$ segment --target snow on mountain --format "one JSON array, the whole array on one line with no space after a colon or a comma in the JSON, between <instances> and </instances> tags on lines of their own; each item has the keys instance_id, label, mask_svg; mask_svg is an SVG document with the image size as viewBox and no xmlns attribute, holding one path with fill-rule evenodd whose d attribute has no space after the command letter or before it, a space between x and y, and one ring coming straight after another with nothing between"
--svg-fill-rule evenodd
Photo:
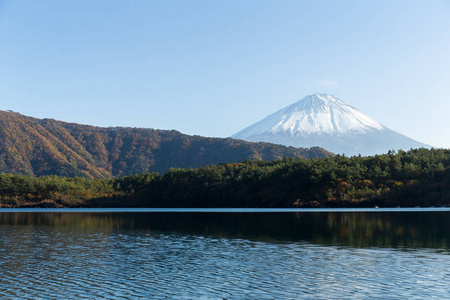
<instances>
[{"instance_id":1,"label":"snow on mountain","mask_svg":"<svg viewBox=\"0 0 450 300\"><path fill-rule=\"evenodd\" d=\"M297 147L310 147L319 146L335 153L350 155L369 155L385 153L391 150L409 150L410 148L431 147L431 146L418 142L390 129L332 95L316 93L305 97L299 101L280 110L258 122L231 136L233 138L256 142L268 142Z\"/></svg>"}]
</instances>

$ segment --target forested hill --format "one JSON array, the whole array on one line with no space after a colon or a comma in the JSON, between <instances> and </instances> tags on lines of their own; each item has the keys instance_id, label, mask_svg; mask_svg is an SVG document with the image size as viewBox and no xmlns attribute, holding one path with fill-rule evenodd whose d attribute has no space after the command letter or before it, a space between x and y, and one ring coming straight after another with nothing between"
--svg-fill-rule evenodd
<instances>
[{"instance_id":1,"label":"forested hill","mask_svg":"<svg viewBox=\"0 0 450 300\"><path fill-rule=\"evenodd\" d=\"M8 173L34 176L55 175L72 177L76 176L94 178L118 177L133 174L141 174L147 172L164 172L171 167L180 168L196 168L212 164L237 162L247 160L272 160L285 157L319 158L332 156L333 154L321 148L297 148L265 143L254 143L228 138L210 138L198 136L191 136L175 131L119 127L104 128L58 121L51 119L38 119L11 112L0 111L0 173Z\"/></svg>"},{"instance_id":2,"label":"forested hill","mask_svg":"<svg viewBox=\"0 0 450 300\"><path fill-rule=\"evenodd\" d=\"M149 173L112 179L89 179L77 177L71 178L52 176L33 177L20 175L0 174L0 207L208 207L378 207L450 206L450 150L438 149L417 149L406 152L402 151L368 157L355 156L351 157L337 156L321 159L286 158L273 161L247 161L240 163L235 163L212 165L194 169L170 169L163 174Z\"/></svg>"}]
</instances>

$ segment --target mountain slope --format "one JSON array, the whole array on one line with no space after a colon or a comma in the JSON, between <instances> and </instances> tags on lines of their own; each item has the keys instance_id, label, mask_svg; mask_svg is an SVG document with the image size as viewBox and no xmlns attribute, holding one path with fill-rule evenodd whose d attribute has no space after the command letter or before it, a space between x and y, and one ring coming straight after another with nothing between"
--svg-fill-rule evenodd
<instances>
[{"instance_id":1,"label":"mountain slope","mask_svg":"<svg viewBox=\"0 0 450 300\"><path fill-rule=\"evenodd\" d=\"M0 172L38 176L46 175L79 176L97 178L119 177L125 175L155 171L163 172L172 167L188 168L193 167L200 167L211 164L238 162L246 159L271 160L284 157L321 157L332 156L330 152L317 148L309 149L288 147L264 143L252 143L238 140L184 135L176 131L117 127L104 128L57 121L50 119L38 119L11 112L0 111Z\"/></svg>"},{"instance_id":2,"label":"mountain slope","mask_svg":"<svg viewBox=\"0 0 450 300\"><path fill-rule=\"evenodd\" d=\"M316 93L305 97L299 101L280 110L258 122L231 136L233 138L256 142L267 142L297 147L310 147L319 146L336 153L344 153L348 155L369 155L385 153L391 150L395 150L425 147L429 149L430 146L416 141L392 130L382 124L360 112L334 96Z\"/></svg>"}]
</instances>

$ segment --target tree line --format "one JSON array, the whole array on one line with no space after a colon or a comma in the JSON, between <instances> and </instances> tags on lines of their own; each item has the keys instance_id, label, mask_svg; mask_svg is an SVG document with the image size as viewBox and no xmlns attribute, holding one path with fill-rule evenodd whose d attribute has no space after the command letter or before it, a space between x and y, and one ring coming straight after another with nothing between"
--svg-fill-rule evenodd
<instances>
[{"instance_id":1,"label":"tree line","mask_svg":"<svg viewBox=\"0 0 450 300\"><path fill-rule=\"evenodd\" d=\"M413 149L409 151L391 151L387 154L364 157L360 156L347 157L342 155L320 159L286 158L270 161L260 161L248 160L237 163L220 164L188 169L172 168L162 174L156 173L148 173L112 179L90 179L78 177L70 178L50 175L39 177L5 174L0 175L0 206L5 207L332 207L413 206L435 206L450 205L450 150L440 149Z\"/></svg>"}]
</instances>

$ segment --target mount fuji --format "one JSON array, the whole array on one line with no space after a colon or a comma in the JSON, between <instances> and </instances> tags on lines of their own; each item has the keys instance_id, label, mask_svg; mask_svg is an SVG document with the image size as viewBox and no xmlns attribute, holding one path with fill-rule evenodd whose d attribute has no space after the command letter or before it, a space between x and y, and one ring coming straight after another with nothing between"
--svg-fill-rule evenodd
<instances>
[{"instance_id":1,"label":"mount fuji","mask_svg":"<svg viewBox=\"0 0 450 300\"><path fill-rule=\"evenodd\" d=\"M431 146L421 143L388 128L384 125L366 115L332 95L316 93L305 97L299 101L280 110L268 116L264 119L231 136L232 138L255 142L267 142L297 147L310 147L319 146L335 153L349 155L370 155L386 153L390 150L408 150L412 148L430 148Z\"/></svg>"}]
</instances>

